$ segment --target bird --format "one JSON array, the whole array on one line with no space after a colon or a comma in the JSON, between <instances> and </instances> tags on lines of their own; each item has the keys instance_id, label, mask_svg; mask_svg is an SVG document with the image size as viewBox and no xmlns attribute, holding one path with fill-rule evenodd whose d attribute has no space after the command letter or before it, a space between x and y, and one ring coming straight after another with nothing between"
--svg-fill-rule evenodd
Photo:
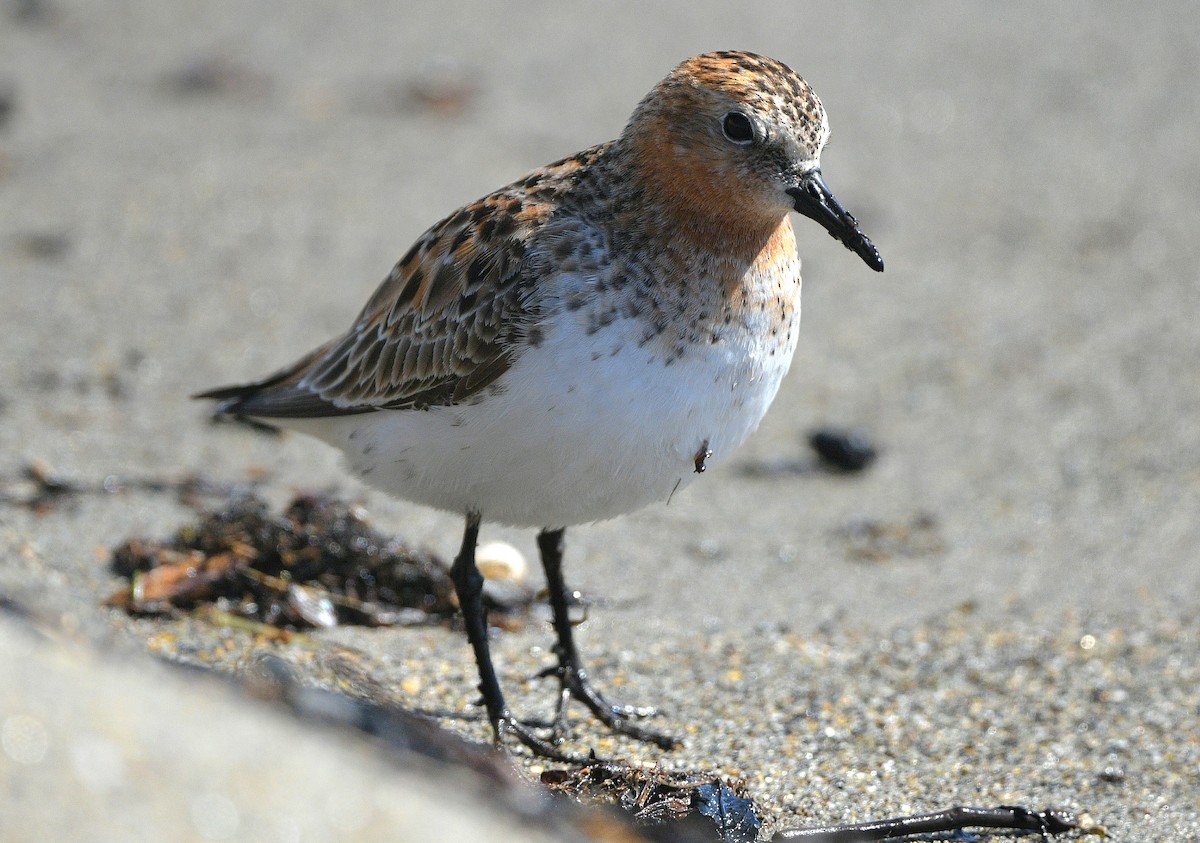
<instances>
[{"instance_id":1,"label":"bird","mask_svg":"<svg viewBox=\"0 0 1200 843\"><path fill-rule=\"evenodd\" d=\"M450 572L479 674L479 690L498 746L511 736L537 755L562 758L569 702L579 701L610 730L669 749L679 742L640 723L642 710L610 703L594 686L576 646L563 567L565 530L663 502L733 452L759 425L791 364L800 321L801 265L790 213L811 218L877 272L885 268L878 250L830 191L819 161L830 131L824 106L807 82L781 61L739 50L696 55L681 62L640 101L618 137L541 167L448 215L420 236L369 299L348 331L264 379L200 392L193 397L218 401L214 413L309 434L343 451L349 468L369 485L406 500L463 516L463 540ZM516 717L508 706L492 662L475 549L482 521L535 529L552 611L560 697L549 735Z\"/></svg>"}]
</instances>

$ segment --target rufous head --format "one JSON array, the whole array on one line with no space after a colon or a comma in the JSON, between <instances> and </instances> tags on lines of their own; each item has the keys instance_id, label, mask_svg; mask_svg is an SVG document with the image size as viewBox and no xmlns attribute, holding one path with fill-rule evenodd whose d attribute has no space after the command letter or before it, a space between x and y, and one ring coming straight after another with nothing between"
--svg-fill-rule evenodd
<instances>
[{"instance_id":1,"label":"rufous head","mask_svg":"<svg viewBox=\"0 0 1200 843\"><path fill-rule=\"evenodd\" d=\"M778 222L792 209L815 220L873 268L882 271L883 263L876 249L858 228L856 219L842 208L822 179L819 158L830 132L824 107L807 82L782 62L748 52L723 51L703 54L683 61L642 100L626 127L621 140L629 145L648 182L668 196L671 203L692 207L695 213L724 217L734 223Z\"/></svg>"}]
</instances>

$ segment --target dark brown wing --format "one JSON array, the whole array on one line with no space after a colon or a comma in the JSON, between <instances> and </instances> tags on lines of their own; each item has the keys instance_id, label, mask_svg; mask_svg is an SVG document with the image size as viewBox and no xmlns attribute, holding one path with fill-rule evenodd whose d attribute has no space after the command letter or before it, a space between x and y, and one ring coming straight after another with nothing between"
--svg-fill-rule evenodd
<instances>
[{"instance_id":1,"label":"dark brown wing","mask_svg":"<svg viewBox=\"0 0 1200 843\"><path fill-rule=\"evenodd\" d=\"M531 294L541 273L553 270L536 260L530 243L582 177L612 146L604 143L535 171L524 179L463 208L430 229L414 245L370 299L350 332L315 350L290 367L257 382L211 390L194 397L221 400L217 412L265 418L316 417L361 413L387 408L417 408L458 403L471 398L502 375L514 361L517 344L539 317L537 297Z\"/></svg>"},{"instance_id":2,"label":"dark brown wing","mask_svg":"<svg viewBox=\"0 0 1200 843\"><path fill-rule=\"evenodd\" d=\"M417 408L456 403L467 399L495 381L512 364L514 343L536 316L526 310L532 270L526 257L528 240L554 209L552 204L525 195L518 184L469 205L430 229L392 270L347 334L322 346L288 368L257 382L207 391L195 397L222 400L218 412L266 418L313 417L359 413L385 408Z\"/></svg>"}]
</instances>

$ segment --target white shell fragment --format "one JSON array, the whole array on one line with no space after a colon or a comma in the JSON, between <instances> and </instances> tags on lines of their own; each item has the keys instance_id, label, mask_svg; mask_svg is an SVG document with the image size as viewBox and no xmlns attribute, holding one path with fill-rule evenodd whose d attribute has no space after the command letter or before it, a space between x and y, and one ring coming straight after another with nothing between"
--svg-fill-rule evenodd
<instances>
[{"instance_id":1,"label":"white shell fragment","mask_svg":"<svg viewBox=\"0 0 1200 843\"><path fill-rule=\"evenodd\" d=\"M487 580L499 582L524 583L528 575L528 564L523 554L511 544L499 540L480 545L476 550L475 559L477 568Z\"/></svg>"}]
</instances>

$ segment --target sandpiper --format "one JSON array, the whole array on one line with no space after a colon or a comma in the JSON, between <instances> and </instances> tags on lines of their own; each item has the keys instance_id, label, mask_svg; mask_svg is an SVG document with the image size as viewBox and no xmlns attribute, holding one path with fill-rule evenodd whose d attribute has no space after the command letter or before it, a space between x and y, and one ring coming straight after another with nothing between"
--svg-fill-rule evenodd
<instances>
[{"instance_id":1,"label":"sandpiper","mask_svg":"<svg viewBox=\"0 0 1200 843\"><path fill-rule=\"evenodd\" d=\"M823 105L803 78L777 60L745 52L706 53L683 61L642 100L619 137L548 165L447 216L422 235L389 274L348 330L269 378L199 394L220 401L217 411L301 431L339 447L366 482L407 500L464 515L464 539L451 571L480 675L480 689L497 741L510 734L538 753L559 756L569 700L579 700L611 729L668 748L676 742L635 722L633 709L611 704L593 688L575 646L562 567L564 528L612 517L667 498L738 448L764 417L792 360L800 317L800 264L789 211L812 218L878 272L884 268L881 256L823 181L819 157L830 132ZM474 549L483 520L541 528L538 540L552 604L561 694L553 730L546 738L511 714L492 666Z\"/></svg>"}]
</instances>

